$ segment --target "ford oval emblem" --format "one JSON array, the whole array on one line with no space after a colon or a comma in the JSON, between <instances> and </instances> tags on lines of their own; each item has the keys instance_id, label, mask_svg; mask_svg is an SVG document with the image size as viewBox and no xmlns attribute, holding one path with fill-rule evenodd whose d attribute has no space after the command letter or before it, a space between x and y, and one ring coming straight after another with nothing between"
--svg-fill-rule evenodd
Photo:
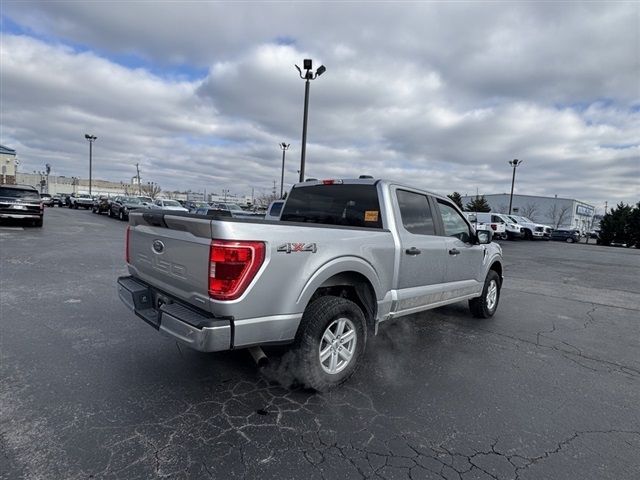
<instances>
[{"instance_id":1,"label":"ford oval emblem","mask_svg":"<svg viewBox=\"0 0 640 480\"><path fill-rule=\"evenodd\" d=\"M164 252L165 246L163 242L159 240L155 240L152 245L154 252L160 254Z\"/></svg>"}]
</instances>

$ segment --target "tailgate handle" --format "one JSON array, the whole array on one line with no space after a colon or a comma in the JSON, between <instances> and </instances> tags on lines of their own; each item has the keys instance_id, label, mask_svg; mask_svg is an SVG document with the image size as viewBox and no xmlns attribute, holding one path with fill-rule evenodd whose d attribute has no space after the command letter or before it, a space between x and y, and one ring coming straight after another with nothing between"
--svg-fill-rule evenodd
<instances>
[{"instance_id":1,"label":"tailgate handle","mask_svg":"<svg viewBox=\"0 0 640 480\"><path fill-rule=\"evenodd\" d=\"M417 255L421 253L421 250L416 248L417 247L412 247L405 250L405 253L409 255Z\"/></svg>"},{"instance_id":2,"label":"tailgate handle","mask_svg":"<svg viewBox=\"0 0 640 480\"><path fill-rule=\"evenodd\" d=\"M454 248L453 248L448 251L448 253L451 255L457 255L461 252L458 249Z\"/></svg>"}]
</instances>

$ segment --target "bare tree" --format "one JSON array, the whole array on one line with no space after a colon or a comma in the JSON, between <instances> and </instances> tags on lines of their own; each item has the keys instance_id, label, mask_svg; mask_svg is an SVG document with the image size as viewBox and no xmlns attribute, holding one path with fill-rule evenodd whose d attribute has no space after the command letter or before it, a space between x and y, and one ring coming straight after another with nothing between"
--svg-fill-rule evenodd
<instances>
[{"instance_id":1,"label":"bare tree","mask_svg":"<svg viewBox=\"0 0 640 480\"><path fill-rule=\"evenodd\" d=\"M278 199L278 196L272 193L268 193L270 194L265 194L259 195L255 197L255 205L258 206L262 206L266 207L267 206L273 201Z\"/></svg>"},{"instance_id":2,"label":"bare tree","mask_svg":"<svg viewBox=\"0 0 640 480\"><path fill-rule=\"evenodd\" d=\"M566 205L559 207L555 202L552 207L549 208L547 215L552 221L552 225L556 229L563 225L569 214L571 207Z\"/></svg>"},{"instance_id":3,"label":"bare tree","mask_svg":"<svg viewBox=\"0 0 640 480\"><path fill-rule=\"evenodd\" d=\"M148 196L155 200L156 198L162 191L161 187L158 184L154 183L149 183L149 184L141 186L141 190L143 194L143 195Z\"/></svg>"},{"instance_id":4,"label":"bare tree","mask_svg":"<svg viewBox=\"0 0 640 480\"><path fill-rule=\"evenodd\" d=\"M533 221L533 222L537 221L535 217L536 217L537 211L537 205L530 203L520 209L519 215L520 215L529 219Z\"/></svg>"}]
</instances>

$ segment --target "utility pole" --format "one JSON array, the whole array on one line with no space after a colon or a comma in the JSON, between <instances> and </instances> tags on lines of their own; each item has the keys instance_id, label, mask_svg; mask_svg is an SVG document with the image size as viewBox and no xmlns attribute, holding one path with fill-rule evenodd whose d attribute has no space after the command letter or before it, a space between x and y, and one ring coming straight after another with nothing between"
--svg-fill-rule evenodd
<instances>
[{"instance_id":1,"label":"utility pole","mask_svg":"<svg viewBox=\"0 0 640 480\"><path fill-rule=\"evenodd\" d=\"M513 168L512 181L510 197L509 208L509 215L513 214L512 213L512 202L514 187L516 168L524 162L517 159L513 159L515 160L509 161L509 163Z\"/></svg>"},{"instance_id":2,"label":"utility pole","mask_svg":"<svg viewBox=\"0 0 640 480\"><path fill-rule=\"evenodd\" d=\"M136 163L137 176L137 180L139 193L140 197L142 195L140 179L140 176L139 163Z\"/></svg>"},{"instance_id":3,"label":"utility pole","mask_svg":"<svg viewBox=\"0 0 640 480\"><path fill-rule=\"evenodd\" d=\"M283 142L279 144L279 145L282 151L282 160L281 179L280 198L283 198L283 185L284 180L285 158L285 154L288 149L289 149L290 145Z\"/></svg>"},{"instance_id":4,"label":"utility pole","mask_svg":"<svg viewBox=\"0 0 640 480\"><path fill-rule=\"evenodd\" d=\"M97 136L88 134L85 134L85 139L89 141L90 146L89 165L89 195L93 194L92 193L92 146L93 142L97 139Z\"/></svg>"},{"instance_id":5,"label":"utility pole","mask_svg":"<svg viewBox=\"0 0 640 480\"><path fill-rule=\"evenodd\" d=\"M273 186L272 195L275 199L276 195L276 180L273 180Z\"/></svg>"},{"instance_id":6,"label":"utility pole","mask_svg":"<svg viewBox=\"0 0 640 480\"><path fill-rule=\"evenodd\" d=\"M308 111L309 101L309 94L310 80L314 80L326 71L326 67L322 65L317 69L315 73L311 71L313 68L311 59L304 59L303 64L303 68L305 72L304 76L299 66L295 65L301 79L305 80L305 87L304 108L303 121L302 144L301 156L300 175L299 181L304 182L305 166L306 142L307 134Z\"/></svg>"}]
</instances>

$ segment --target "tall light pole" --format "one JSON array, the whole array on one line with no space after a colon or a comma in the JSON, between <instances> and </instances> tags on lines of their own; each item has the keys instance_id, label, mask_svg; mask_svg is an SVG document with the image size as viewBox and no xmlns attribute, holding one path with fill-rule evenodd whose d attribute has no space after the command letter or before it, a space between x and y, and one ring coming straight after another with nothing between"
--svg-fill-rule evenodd
<instances>
[{"instance_id":1,"label":"tall light pole","mask_svg":"<svg viewBox=\"0 0 640 480\"><path fill-rule=\"evenodd\" d=\"M280 198L283 198L283 183L284 179L285 159L285 154L288 149L289 149L290 145L283 142L279 144L279 145L282 151L282 164L281 177L281 181Z\"/></svg>"},{"instance_id":2,"label":"tall light pole","mask_svg":"<svg viewBox=\"0 0 640 480\"><path fill-rule=\"evenodd\" d=\"M92 146L93 142L97 139L97 136L88 134L85 134L85 138L89 141L90 148L89 163L89 195L93 194L92 193Z\"/></svg>"},{"instance_id":3,"label":"tall light pole","mask_svg":"<svg viewBox=\"0 0 640 480\"><path fill-rule=\"evenodd\" d=\"M512 212L512 202L514 187L516 168L521 165L523 161L516 159L513 160L508 162L513 168L512 181L510 197L509 210L509 214L513 213Z\"/></svg>"},{"instance_id":4,"label":"tall light pole","mask_svg":"<svg viewBox=\"0 0 640 480\"><path fill-rule=\"evenodd\" d=\"M299 181L304 182L305 165L306 143L309 95L310 81L315 79L326 71L326 67L322 65L317 69L315 73L311 71L313 68L311 59L304 59L303 64L303 68L305 72L303 76L302 70L297 64L295 66L299 73L301 79L305 80L305 91L304 108L303 125L302 142L301 159L300 176Z\"/></svg>"}]
</instances>

